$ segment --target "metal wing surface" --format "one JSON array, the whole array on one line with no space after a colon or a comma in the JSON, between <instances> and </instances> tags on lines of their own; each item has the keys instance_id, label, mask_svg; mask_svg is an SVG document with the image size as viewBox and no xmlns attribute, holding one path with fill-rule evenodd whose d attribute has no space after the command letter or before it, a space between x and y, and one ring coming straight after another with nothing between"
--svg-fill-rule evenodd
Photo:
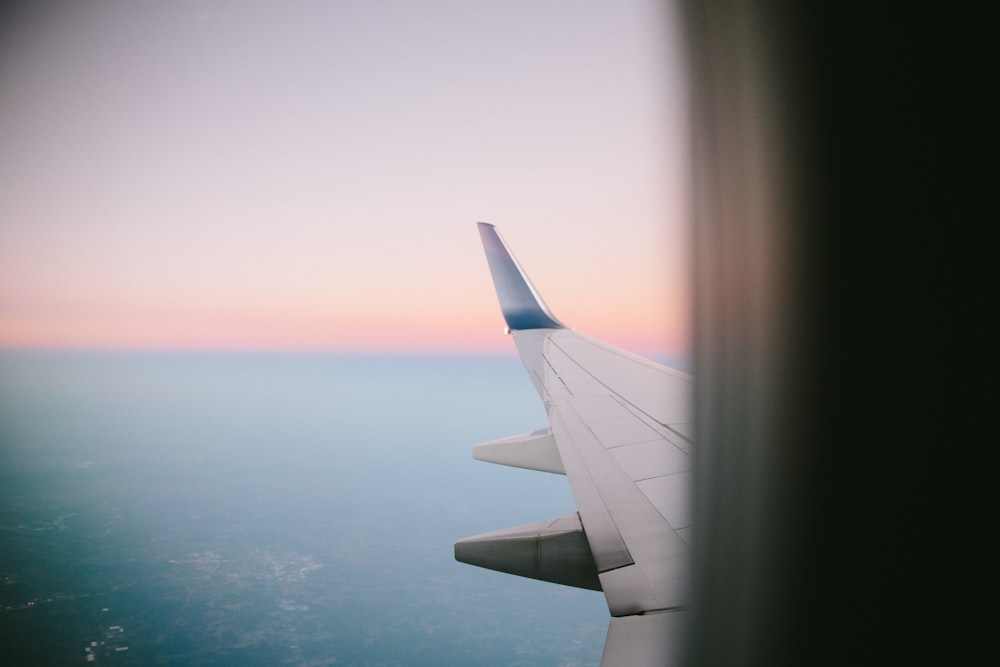
<instances>
[{"instance_id":1,"label":"metal wing surface","mask_svg":"<svg viewBox=\"0 0 1000 667\"><path fill-rule=\"evenodd\" d=\"M520 575L603 591L612 616L601 665L665 665L674 661L685 614L691 546L690 489L692 470L691 407L691 377L566 328L548 309L492 225L478 224L504 317L525 366L546 408L549 428L476 446L474 456L483 460L566 474L579 511L564 517L469 538L456 543L456 559Z\"/></svg>"}]
</instances>

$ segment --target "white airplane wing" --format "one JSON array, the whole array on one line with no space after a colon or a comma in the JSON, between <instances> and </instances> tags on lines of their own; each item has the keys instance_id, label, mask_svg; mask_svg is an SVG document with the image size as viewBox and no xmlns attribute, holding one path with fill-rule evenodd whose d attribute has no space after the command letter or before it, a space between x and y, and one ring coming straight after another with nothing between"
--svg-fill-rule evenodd
<instances>
[{"instance_id":1,"label":"white airplane wing","mask_svg":"<svg viewBox=\"0 0 1000 667\"><path fill-rule=\"evenodd\" d=\"M549 421L548 428L475 446L472 453L477 459L566 475L579 511L539 523L501 530L460 540L455 545L456 560L500 571L604 592L611 616L601 667L670 664L676 662L687 602L691 550L692 384L690 376L600 342L566 327L549 310L492 225L479 222L479 229L503 314L523 362L544 403Z\"/></svg>"}]
</instances>

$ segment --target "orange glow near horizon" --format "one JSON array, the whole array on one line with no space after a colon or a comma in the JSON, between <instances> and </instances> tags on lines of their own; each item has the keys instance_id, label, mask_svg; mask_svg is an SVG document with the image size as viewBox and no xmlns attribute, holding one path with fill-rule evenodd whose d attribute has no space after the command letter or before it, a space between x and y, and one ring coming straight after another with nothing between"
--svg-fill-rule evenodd
<instances>
[{"instance_id":1,"label":"orange glow near horizon","mask_svg":"<svg viewBox=\"0 0 1000 667\"><path fill-rule=\"evenodd\" d=\"M505 353L514 348L502 332L504 324L474 224L470 223L436 233L435 244L413 254L415 238L396 232L395 241L376 244L357 234L349 245L353 252L329 251L320 243L291 244L281 238L277 250L263 239L253 249L244 240L243 255L230 256L210 246L202 256L188 252L184 272L137 244L109 253L80 252L53 266L44 265L45 245L38 242L21 242L22 253L0 268L10 279L0 282L0 347L65 348L304 350L457 353ZM519 223L501 229L551 309L567 326L640 354L681 357L687 349L685 272L680 249L660 253L645 240L659 235L608 237L595 225L588 235L577 229L560 245ZM93 238L65 233L64 244L101 245ZM269 258L267 270L247 264L248 258ZM230 273L222 276L211 270L224 264ZM124 241L116 236L105 247Z\"/></svg>"},{"instance_id":2,"label":"orange glow near horizon","mask_svg":"<svg viewBox=\"0 0 1000 667\"><path fill-rule=\"evenodd\" d=\"M513 344L503 332L503 319L495 302L484 308L468 308L446 319L437 313L431 320L423 320L407 309L385 313L356 315L355 319L310 314L216 313L124 312L106 313L102 316L5 317L0 322L0 348L158 349L365 352L416 353L513 353ZM687 347L681 322L667 322L665 318L647 318L644 322L628 312L594 312L576 327L577 322L566 322L583 332L640 354L681 355Z\"/></svg>"}]
</instances>

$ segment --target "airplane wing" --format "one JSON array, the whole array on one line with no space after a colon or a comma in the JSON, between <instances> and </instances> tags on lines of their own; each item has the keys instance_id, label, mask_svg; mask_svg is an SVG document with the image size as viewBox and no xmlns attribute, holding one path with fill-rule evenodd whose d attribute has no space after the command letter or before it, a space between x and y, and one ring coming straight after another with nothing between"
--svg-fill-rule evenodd
<instances>
[{"instance_id":1,"label":"airplane wing","mask_svg":"<svg viewBox=\"0 0 1000 667\"><path fill-rule=\"evenodd\" d=\"M604 592L611 616L601 667L675 664L686 615L691 550L692 381L689 376L601 342L564 326L549 310L492 225L479 223L480 234L505 320L525 366L545 406L550 425L525 434L477 445L472 452L477 459L566 475L579 511L538 523L501 530L460 540L455 545L456 560L500 571Z\"/></svg>"}]
</instances>

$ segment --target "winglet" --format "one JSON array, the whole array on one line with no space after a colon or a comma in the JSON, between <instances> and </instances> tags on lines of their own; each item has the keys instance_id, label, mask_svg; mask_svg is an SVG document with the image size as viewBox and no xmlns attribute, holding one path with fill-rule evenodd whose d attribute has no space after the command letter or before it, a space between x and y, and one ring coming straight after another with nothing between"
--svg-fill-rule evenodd
<instances>
[{"instance_id":1,"label":"winglet","mask_svg":"<svg viewBox=\"0 0 1000 667\"><path fill-rule=\"evenodd\" d=\"M478 226L489 266L503 314L509 330L542 329L555 329L566 328L550 311L526 275L508 249L492 224L478 222Z\"/></svg>"}]
</instances>

